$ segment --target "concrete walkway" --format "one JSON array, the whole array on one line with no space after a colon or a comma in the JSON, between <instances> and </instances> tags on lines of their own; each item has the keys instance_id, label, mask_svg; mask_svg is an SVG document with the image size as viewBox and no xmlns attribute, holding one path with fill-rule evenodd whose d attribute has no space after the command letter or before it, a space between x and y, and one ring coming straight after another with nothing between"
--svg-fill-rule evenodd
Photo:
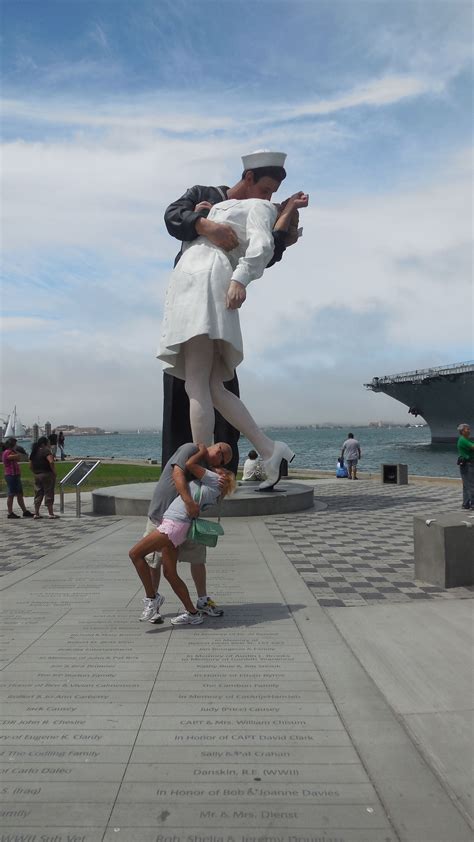
<instances>
[{"instance_id":1,"label":"concrete walkway","mask_svg":"<svg viewBox=\"0 0 474 842\"><path fill-rule=\"evenodd\" d=\"M72 506L60 521L2 521L8 547L39 546L36 557L18 554L2 579L2 773L1 842L358 842L472 842L469 817L472 789L469 710L472 706L472 599L430 599L324 608L286 546L288 531L304 532L285 518L226 520L226 536L208 558L209 591L225 608L225 615L197 627L172 629L168 621L179 605L165 584L164 626L138 623L142 595L126 552L143 530L142 518L74 518ZM304 525L324 545L324 522L330 531L337 497L357 493L358 510L365 519L373 492L360 483L351 488L327 484L327 511L306 513ZM407 497L413 506L413 490L396 490ZM447 495L444 506L452 508L455 500Z\"/></svg>"}]
</instances>

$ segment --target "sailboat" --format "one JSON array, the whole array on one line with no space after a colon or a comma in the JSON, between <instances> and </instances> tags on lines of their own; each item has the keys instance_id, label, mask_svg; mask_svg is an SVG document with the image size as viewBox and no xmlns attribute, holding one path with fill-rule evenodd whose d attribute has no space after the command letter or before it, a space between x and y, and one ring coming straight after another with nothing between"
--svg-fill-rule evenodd
<instances>
[{"instance_id":1,"label":"sailboat","mask_svg":"<svg viewBox=\"0 0 474 842\"><path fill-rule=\"evenodd\" d=\"M3 435L5 439L11 437L18 439L24 438L26 433L26 428L17 416L16 406L15 406L12 413L10 413L5 430Z\"/></svg>"}]
</instances>

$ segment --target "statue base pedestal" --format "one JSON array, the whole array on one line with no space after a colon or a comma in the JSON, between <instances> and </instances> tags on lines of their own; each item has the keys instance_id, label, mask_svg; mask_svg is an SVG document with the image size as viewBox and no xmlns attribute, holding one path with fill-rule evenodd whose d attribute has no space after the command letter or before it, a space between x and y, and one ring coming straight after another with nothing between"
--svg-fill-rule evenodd
<instances>
[{"instance_id":1,"label":"statue base pedestal","mask_svg":"<svg viewBox=\"0 0 474 842\"><path fill-rule=\"evenodd\" d=\"M223 500L219 507L206 510L205 517L239 517L265 516L295 512L315 507L325 509L326 505L313 502L314 494L312 486L292 481L280 481L274 490L259 492L258 487L259 483L247 482L239 482L235 494ZM93 512L99 515L139 516L147 516L149 505L156 483L141 483L116 486L96 490L92 492Z\"/></svg>"}]
</instances>

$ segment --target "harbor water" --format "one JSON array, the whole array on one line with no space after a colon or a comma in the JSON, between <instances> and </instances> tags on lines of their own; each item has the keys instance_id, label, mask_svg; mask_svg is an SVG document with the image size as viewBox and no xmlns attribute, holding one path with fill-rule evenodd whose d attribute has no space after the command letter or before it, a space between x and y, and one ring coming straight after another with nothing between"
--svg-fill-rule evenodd
<instances>
[{"instance_id":1,"label":"harbor water","mask_svg":"<svg viewBox=\"0 0 474 842\"><path fill-rule=\"evenodd\" d=\"M317 429L308 427L290 428L264 428L271 438L287 442L296 455L290 467L335 471L336 462L349 429L359 441L362 449L362 458L359 466L361 471L378 472L382 463L403 463L408 465L409 474L426 476L459 477L459 471L456 464L457 455L455 445L431 445L429 428L400 428L345 427ZM160 464L161 454L161 433L141 432L123 432L125 433L84 436L66 436L66 452L69 456L97 458L106 457L121 460L157 460ZM242 437L238 445L242 463L252 446ZM28 451L30 443L25 441L21 445Z\"/></svg>"}]
</instances>

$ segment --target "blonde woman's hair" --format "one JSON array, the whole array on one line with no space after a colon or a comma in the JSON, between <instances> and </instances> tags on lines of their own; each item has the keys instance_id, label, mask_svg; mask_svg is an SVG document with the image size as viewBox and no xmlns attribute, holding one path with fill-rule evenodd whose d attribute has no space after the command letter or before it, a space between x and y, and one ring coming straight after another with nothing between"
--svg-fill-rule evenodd
<instances>
[{"instance_id":1,"label":"blonde woman's hair","mask_svg":"<svg viewBox=\"0 0 474 842\"><path fill-rule=\"evenodd\" d=\"M234 493L236 488L236 479L235 474L231 471L227 469L223 468L218 468L217 473L222 477L224 481L221 493L221 499Z\"/></svg>"}]
</instances>

